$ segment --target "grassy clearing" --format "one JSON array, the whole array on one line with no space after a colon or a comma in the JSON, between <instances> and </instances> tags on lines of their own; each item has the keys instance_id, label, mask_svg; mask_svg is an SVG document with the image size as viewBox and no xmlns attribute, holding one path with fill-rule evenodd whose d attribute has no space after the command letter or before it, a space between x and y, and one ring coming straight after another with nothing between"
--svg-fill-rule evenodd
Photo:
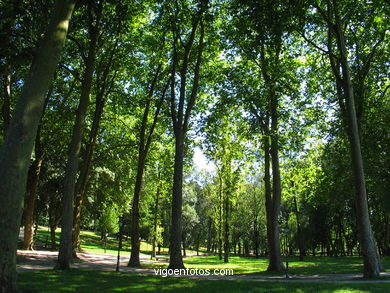
<instances>
[{"instance_id":1,"label":"grassy clearing","mask_svg":"<svg viewBox=\"0 0 390 293\"><path fill-rule=\"evenodd\" d=\"M363 284L359 283L355 284L327 283L300 283L283 281L281 282L250 282L246 281L210 280L206 280L182 278L164 278L156 276L147 276L122 273L94 271L92 270L72 270L68 271L30 271L19 274L19 282L21 289L27 292L51 293L62 292L97 292L101 293L108 292L225 292L303 292L319 292L323 293L332 292L390 292L390 284L386 283Z\"/></svg>"},{"instance_id":2,"label":"grassy clearing","mask_svg":"<svg viewBox=\"0 0 390 293\"><path fill-rule=\"evenodd\" d=\"M298 257L288 257L290 275L311 275L316 274L359 273L363 271L362 260L360 257L306 257L304 261L299 261ZM184 258L184 262L187 268L218 269L233 269L235 274L251 274L270 275L266 271L268 264L268 258L262 258L231 256L228 264L218 259L218 256L195 256L193 257ZM386 270L390 269L390 257L382 257L382 262ZM166 268L167 264L160 262L162 263L144 265L151 268L156 267Z\"/></svg>"},{"instance_id":3,"label":"grassy clearing","mask_svg":"<svg viewBox=\"0 0 390 293\"><path fill-rule=\"evenodd\" d=\"M305 257L304 261L299 261L298 257L288 257L290 275L305 275L343 273L358 273L362 272L362 259L359 257L324 257L318 256L316 257ZM187 268L210 269L233 269L235 274L249 274L270 275L266 271L268 264L268 258L262 258L231 256L228 263L219 260L217 256L195 256L184 258L184 262ZM81 246L83 252L94 253L104 253L104 241L101 240L100 235L94 232L86 231L81 231ZM106 248L106 254L117 254L118 243L117 239L113 237L108 237ZM39 229L35 239L36 242L45 243L49 236L49 232L47 228ZM167 261L168 255L156 263L142 265L147 268L167 268L167 263L163 260ZM143 241L141 243L141 253L145 255L150 255L151 251L151 245ZM130 254L130 241L123 241L122 255ZM390 257L382 257L382 261L385 269L390 270ZM168 248L163 248L161 253L165 254L168 252ZM58 243L60 230L56 230L56 234ZM192 250L187 252L194 253Z\"/></svg>"}]
</instances>

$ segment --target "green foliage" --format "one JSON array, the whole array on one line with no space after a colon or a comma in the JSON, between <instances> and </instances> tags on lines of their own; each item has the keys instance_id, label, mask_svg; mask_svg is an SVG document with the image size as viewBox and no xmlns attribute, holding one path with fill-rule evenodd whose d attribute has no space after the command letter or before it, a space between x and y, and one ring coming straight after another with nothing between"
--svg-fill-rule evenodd
<instances>
[{"instance_id":1,"label":"green foliage","mask_svg":"<svg viewBox=\"0 0 390 293\"><path fill-rule=\"evenodd\" d=\"M99 218L98 225L99 228L102 233L108 233L113 234L118 232L119 230L119 217L118 213L115 209L108 207L103 212Z\"/></svg>"}]
</instances>

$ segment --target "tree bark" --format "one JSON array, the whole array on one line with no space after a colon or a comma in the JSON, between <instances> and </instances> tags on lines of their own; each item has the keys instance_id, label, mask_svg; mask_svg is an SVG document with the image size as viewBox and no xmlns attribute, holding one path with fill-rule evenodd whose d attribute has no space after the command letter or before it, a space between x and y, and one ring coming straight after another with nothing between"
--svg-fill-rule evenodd
<instances>
[{"instance_id":1,"label":"tree bark","mask_svg":"<svg viewBox=\"0 0 390 293\"><path fill-rule=\"evenodd\" d=\"M277 111L278 105L278 101L276 95L273 93L271 96L271 145L270 150L272 166L272 208L271 212L270 239L271 243L270 250L270 258L269 265L267 270L270 271L277 272L284 271L284 267L283 263L281 259L280 246L278 218L280 212L281 196L281 181L279 163L278 124L278 115Z\"/></svg>"},{"instance_id":2,"label":"tree bark","mask_svg":"<svg viewBox=\"0 0 390 293\"><path fill-rule=\"evenodd\" d=\"M183 175L184 153L184 145L191 113L195 103L199 86L200 72L200 67L202 60L202 54L204 43L204 33L205 29L203 24L202 17L208 5L208 1L201 1L201 8L198 14L194 18L192 28L187 42L183 45L185 53L181 56L182 60L180 71L180 77L179 104L176 108L175 81L175 76L177 72L179 53L177 49L179 37L179 31L174 29L173 55L173 59L171 81L171 102L170 100L172 123L175 136L175 155L173 188L172 189L172 209L171 226L170 249L170 258L169 269L179 269L184 268L181 252L182 220L182 189ZM196 32L199 25L201 29L200 32L199 44L197 53L191 92L186 99L187 74L189 59L192 49Z\"/></svg>"},{"instance_id":3,"label":"tree bark","mask_svg":"<svg viewBox=\"0 0 390 293\"><path fill-rule=\"evenodd\" d=\"M226 191L225 193L224 212L224 263L228 263L229 261L229 251L230 247L229 238L229 218L230 214L229 211L230 207L229 200L229 195Z\"/></svg>"},{"instance_id":4,"label":"tree bark","mask_svg":"<svg viewBox=\"0 0 390 293\"><path fill-rule=\"evenodd\" d=\"M81 169L79 178L76 185L76 191L74 212L73 219L72 253L74 258L77 258L77 253L80 249L80 227L81 211L85 194L87 189L87 186L92 165L92 160L94 149L99 131L100 123L105 103L105 96L108 95L115 80L115 76L112 78L110 88L106 91L108 84L108 77L117 46L117 41L112 50L108 63L105 68L100 89L96 97L95 105L95 109L92 126L89 136L89 138L83 158L83 164Z\"/></svg>"},{"instance_id":5,"label":"tree bark","mask_svg":"<svg viewBox=\"0 0 390 293\"><path fill-rule=\"evenodd\" d=\"M62 206L62 219L60 245L56 269L69 269L72 258L72 239L73 217L73 204L76 181L76 177L78 169L81 146L88 106L96 57L96 50L99 33L99 29L98 27L101 10L97 17L96 25L93 25L92 15L90 15L89 24L89 35L90 39L88 56L86 62L82 85L81 94L75 122L72 133L72 137L69 149L64 181L64 188Z\"/></svg>"},{"instance_id":6,"label":"tree bark","mask_svg":"<svg viewBox=\"0 0 390 293\"><path fill-rule=\"evenodd\" d=\"M29 74L24 85L6 136L0 151L0 231L0 277L0 292L17 292L16 277L16 252L20 221L28 167L39 122L43 109L45 97L59 60L66 36L69 23L74 7L74 1L56 1L49 26L38 48Z\"/></svg>"},{"instance_id":7,"label":"tree bark","mask_svg":"<svg viewBox=\"0 0 390 293\"><path fill-rule=\"evenodd\" d=\"M9 66L7 66L3 78L3 102L2 107L3 127L3 134L5 138L10 122L10 108L11 88L11 75L9 72Z\"/></svg>"},{"instance_id":8,"label":"tree bark","mask_svg":"<svg viewBox=\"0 0 390 293\"><path fill-rule=\"evenodd\" d=\"M302 261L303 261L304 257L304 248L302 236L301 229L300 217L297 203L296 196L294 196L294 202L295 212L297 223L297 233L299 252L299 260Z\"/></svg>"},{"instance_id":9,"label":"tree bark","mask_svg":"<svg viewBox=\"0 0 390 293\"><path fill-rule=\"evenodd\" d=\"M156 193L155 198L154 214L153 227L153 232L152 247L151 260L153 257L156 258L156 252L157 240L157 236L158 216L158 210L160 194L161 185L160 180L161 174L159 170L158 177L158 184Z\"/></svg>"},{"instance_id":10,"label":"tree bark","mask_svg":"<svg viewBox=\"0 0 390 293\"><path fill-rule=\"evenodd\" d=\"M91 170L93 153L97 138L101 119L105 102L103 98L103 93L97 95L96 99L94 116L91 131L90 131L88 143L84 155L83 164L80 172L80 176L76 185L76 191L75 204L73 218L73 238L72 253L74 257L77 257L77 252L80 248L80 224L81 210L83 202L84 196L86 192L89 175Z\"/></svg>"},{"instance_id":11,"label":"tree bark","mask_svg":"<svg viewBox=\"0 0 390 293\"><path fill-rule=\"evenodd\" d=\"M145 167L146 158L151 142L160 110L165 94L165 89L159 104L158 103L153 123L150 128L148 137L146 137L147 123L155 87L157 83L160 74L161 64L160 64L153 78L145 107L139 137L140 137L138 151L138 159L136 180L135 184L132 207L131 239L131 254L128 266L131 267L140 267L140 260L139 256L140 252L139 225L140 218L139 214L140 198L143 181L143 175Z\"/></svg>"},{"instance_id":12,"label":"tree bark","mask_svg":"<svg viewBox=\"0 0 390 293\"><path fill-rule=\"evenodd\" d=\"M336 77L336 80L343 90L346 110L345 112L348 128L347 132L350 144L352 159L352 170L354 178L356 207L357 220L364 266L363 274L365 278L376 278L380 276L380 273L383 269L377 250L370 222L365 179L361 150L359 129L355 105L354 93L350 71L342 24L337 8L337 4L333 0L333 11L335 19L335 23L329 28L334 35L337 41L337 48L340 55L341 75L335 66L331 66ZM329 56L331 62L333 62L333 56Z\"/></svg>"},{"instance_id":13,"label":"tree bark","mask_svg":"<svg viewBox=\"0 0 390 293\"><path fill-rule=\"evenodd\" d=\"M168 268L171 269L180 269L184 268L181 252L182 234L182 192L183 170L184 141L184 135L178 134L175 141L175 154L174 173L174 177L172 203L172 208L170 246L170 262Z\"/></svg>"},{"instance_id":14,"label":"tree bark","mask_svg":"<svg viewBox=\"0 0 390 293\"><path fill-rule=\"evenodd\" d=\"M28 250L33 250L33 240L34 232L33 234L34 218L35 208L37 196L37 191L39 180L42 162L43 156L42 148L40 140L40 125L38 128L35 145L35 159L31 166L29 174L30 180L28 180L26 209L24 229L24 234L23 249Z\"/></svg>"},{"instance_id":15,"label":"tree bark","mask_svg":"<svg viewBox=\"0 0 390 293\"><path fill-rule=\"evenodd\" d=\"M208 226L207 243L207 252L209 253L211 250L211 244L212 238L211 233L212 225L212 221L211 217L208 217Z\"/></svg>"}]
</instances>

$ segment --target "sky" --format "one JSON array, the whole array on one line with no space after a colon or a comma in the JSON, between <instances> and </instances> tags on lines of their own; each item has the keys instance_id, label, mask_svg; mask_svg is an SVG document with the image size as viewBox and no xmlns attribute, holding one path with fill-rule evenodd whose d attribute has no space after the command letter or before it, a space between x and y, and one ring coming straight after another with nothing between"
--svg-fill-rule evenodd
<instances>
[{"instance_id":1,"label":"sky","mask_svg":"<svg viewBox=\"0 0 390 293\"><path fill-rule=\"evenodd\" d=\"M198 169L204 169L210 172L215 172L215 166L213 162L208 162L207 158L205 156L202 151L199 147L195 147L194 152L193 161L195 165L196 165Z\"/></svg>"}]
</instances>

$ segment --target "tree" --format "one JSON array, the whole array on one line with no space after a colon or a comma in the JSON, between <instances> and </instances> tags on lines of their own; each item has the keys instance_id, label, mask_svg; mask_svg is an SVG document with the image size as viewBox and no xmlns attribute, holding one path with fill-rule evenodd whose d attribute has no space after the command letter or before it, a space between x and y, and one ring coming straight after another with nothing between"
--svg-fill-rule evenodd
<instances>
[{"instance_id":1,"label":"tree","mask_svg":"<svg viewBox=\"0 0 390 293\"><path fill-rule=\"evenodd\" d=\"M85 127L85 123L89 101L95 64L100 25L100 21L103 9L103 4L104 0L102 0L97 3L88 2L88 23L89 43L88 54L85 60L85 69L82 80L82 86L79 104L76 115L75 122L72 133L72 138L69 147L68 157L64 181L64 195L62 201L62 213L61 236L60 246L56 268L59 269L69 269L72 258L72 239L73 217L73 204L80 152L83 134Z\"/></svg>"},{"instance_id":2,"label":"tree","mask_svg":"<svg viewBox=\"0 0 390 293\"><path fill-rule=\"evenodd\" d=\"M208 0L203 0L198 3L199 6L198 11L194 12L191 18L191 26L189 29L189 34L186 36L181 35L184 30L180 28L180 24L177 20L185 11L181 11L179 7L175 6L173 12L174 18L171 19L171 25L173 37L172 67L171 72L171 84L170 103L172 122L175 139L175 152L174 175L172 194L172 218L170 248L170 260L169 269L184 268L181 252L182 222L182 195L183 173L183 162L186 136L188 129L189 119L197 97L200 77L200 70L202 59L202 54L204 43L205 26L204 15L207 10ZM188 83L187 82L190 60L195 66L193 74L191 91L187 90ZM197 48L194 48L194 41L199 29L199 39ZM178 86L176 78L177 75L181 78ZM177 98L176 94L176 88L179 87L179 94ZM196 57L194 61L190 59L194 53Z\"/></svg>"},{"instance_id":3,"label":"tree","mask_svg":"<svg viewBox=\"0 0 390 293\"><path fill-rule=\"evenodd\" d=\"M36 55L19 99L6 136L0 151L0 199L1 203L0 212L1 223L0 248L2 252L0 259L0 288L2 292L16 292L16 251L23 196L25 191L25 186L28 166L39 122L44 104L45 96L57 65L66 36L70 19L75 6L75 1L56 1L50 22L44 37L37 48Z\"/></svg>"},{"instance_id":4,"label":"tree","mask_svg":"<svg viewBox=\"0 0 390 293\"><path fill-rule=\"evenodd\" d=\"M160 113L161 109L169 83L168 81L162 90L161 97L155 103L155 112L151 123L148 127L148 123L151 107L153 106L152 101L161 71L162 63L157 68L150 86L144 109L139 135L138 156L137 170L132 207L132 234L131 232L132 246L131 255L128 266L140 266L139 254L140 252L139 227L139 222L140 218L139 213L139 209L140 197L143 179L143 174L148 152L151 145L153 136Z\"/></svg>"},{"instance_id":5,"label":"tree","mask_svg":"<svg viewBox=\"0 0 390 293\"><path fill-rule=\"evenodd\" d=\"M370 67L371 61L375 56L377 47L382 43L385 36L385 31L379 28L382 32L382 36L371 48L367 48L369 53L365 56L358 56L358 62L364 65L358 68L359 72L355 77L359 82L354 84L349 57L349 45L346 36L346 27L350 27L354 31L353 23L346 21L343 16L347 7L351 4L347 1L340 3L333 1L326 1L325 3L315 2L312 4L317 14L327 31L327 43L325 52L328 56L334 77L336 82L337 94L339 98L342 114L345 120L347 132L350 144L352 167L355 188L356 204L356 213L364 262L364 277L369 278L375 278L379 276L382 267L376 246L370 222L367 198L366 182L363 165L363 159L361 151L361 142L359 127L358 114L357 110L362 110L359 102L363 100L363 96L359 97L360 101L356 101L356 92L360 94L364 92L361 88L364 84L365 77L368 73ZM357 27L365 26L365 23L356 23ZM368 20L366 27L371 23Z\"/></svg>"}]
</instances>

